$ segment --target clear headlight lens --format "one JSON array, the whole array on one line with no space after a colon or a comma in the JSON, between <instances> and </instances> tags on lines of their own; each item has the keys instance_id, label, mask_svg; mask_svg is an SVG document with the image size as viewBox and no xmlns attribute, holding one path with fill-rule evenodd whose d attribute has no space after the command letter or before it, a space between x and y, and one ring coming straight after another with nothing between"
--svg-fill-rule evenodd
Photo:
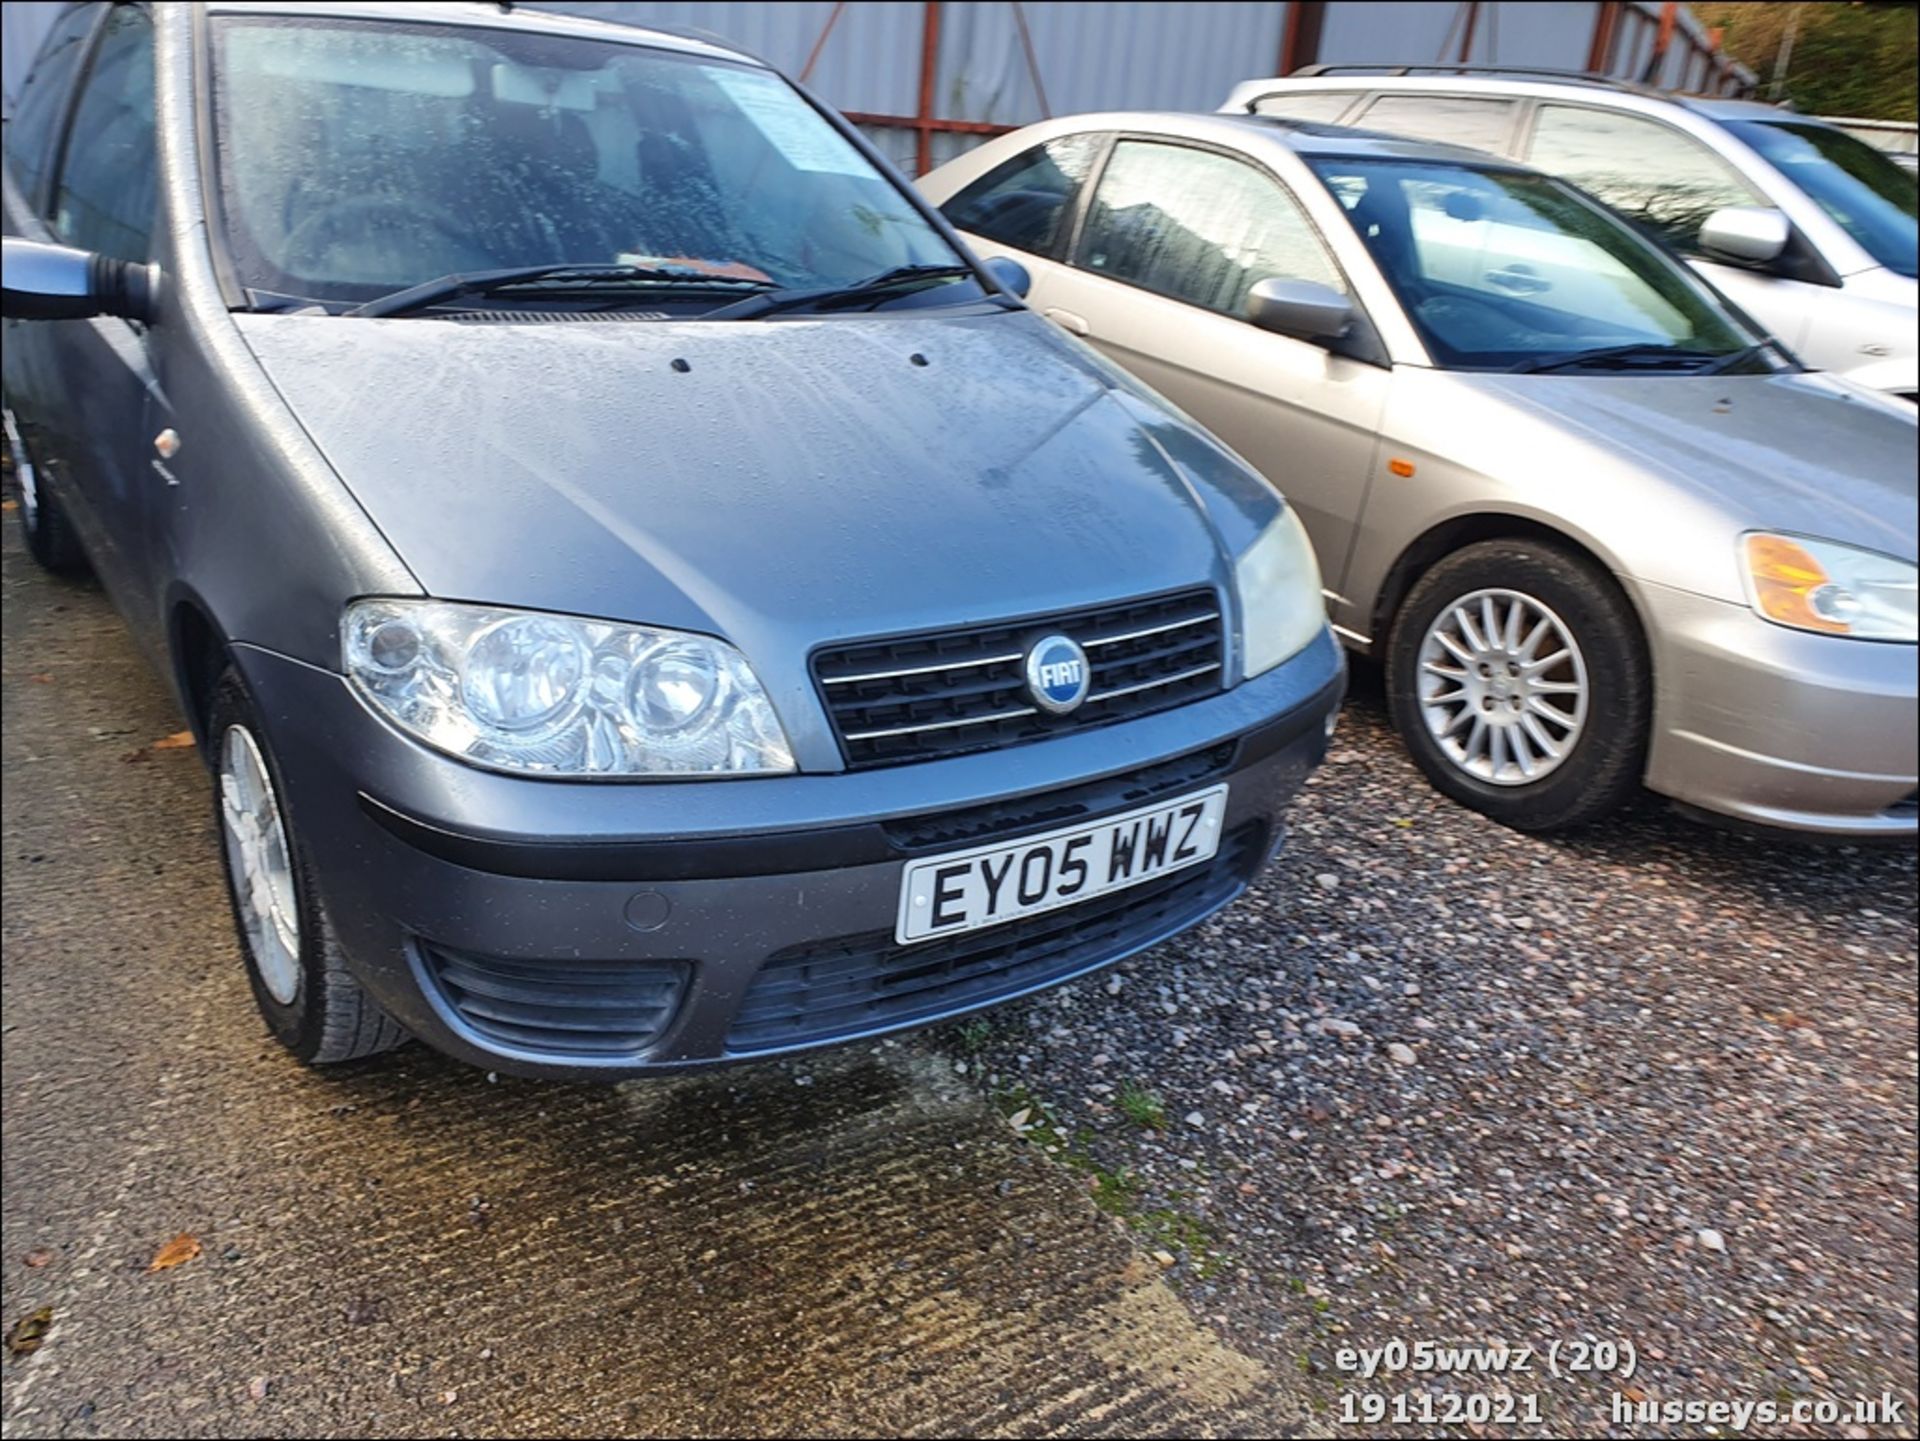
<instances>
[{"instance_id":1,"label":"clear headlight lens","mask_svg":"<svg viewBox=\"0 0 1920 1441\"><path fill-rule=\"evenodd\" d=\"M1287 507L1236 561L1236 579L1244 625L1245 677L1254 677L1305 649L1327 624L1320 574L1309 538L1291 507Z\"/></svg>"},{"instance_id":2,"label":"clear headlight lens","mask_svg":"<svg viewBox=\"0 0 1920 1441\"><path fill-rule=\"evenodd\" d=\"M1915 642L1917 636L1916 567L1909 562L1839 543L1757 531L1741 537L1743 567L1753 608L1768 620L1799 629L1871 640Z\"/></svg>"},{"instance_id":3,"label":"clear headlight lens","mask_svg":"<svg viewBox=\"0 0 1920 1441\"><path fill-rule=\"evenodd\" d=\"M344 620L344 672L367 700L399 726L438 749L489 768L556 775L633 776L792 772L795 766L786 738L759 682L739 652L724 642L698 635L601 621L435 601L372 598L351 603Z\"/></svg>"}]
</instances>

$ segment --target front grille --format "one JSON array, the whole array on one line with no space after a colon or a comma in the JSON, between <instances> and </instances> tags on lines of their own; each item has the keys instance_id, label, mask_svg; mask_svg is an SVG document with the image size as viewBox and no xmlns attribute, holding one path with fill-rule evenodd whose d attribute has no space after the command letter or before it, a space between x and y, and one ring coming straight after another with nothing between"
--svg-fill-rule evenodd
<instances>
[{"instance_id":1,"label":"front grille","mask_svg":"<svg viewBox=\"0 0 1920 1441\"><path fill-rule=\"evenodd\" d=\"M850 768L859 768L995 748L1162 710L1220 690L1224 655L1220 606L1212 589L1197 589L1169 596L1012 622L852 644L818 651L813 658L814 675ZM1070 636L1087 651L1092 684L1087 700L1069 716L1050 716L1033 705L1022 676L1024 654L1033 641L1054 631Z\"/></svg>"},{"instance_id":2,"label":"front grille","mask_svg":"<svg viewBox=\"0 0 1920 1441\"><path fill-rule=\"evenodd\" d=\"M690 966L682 961L523 961L474 956L422 944L420 953L448 1005L475 1031L492 1042L547 1054L601 1057L640 1052L664 1031L685 992Z\"/></svg>"},{"instance_id":3,"label":"front grille","mask_svg":"<svg viewBox=\"0 0 1920 1441\"><path fill-rule=\"evenodd\" d=\"M1230 900L1247 882L1260 859L1268 827L1255 820L1228 834L1212 863L1062 909L947 940L902 947L887 932L779 953L769 959L748 990L727 1038L730 1051L744 1052L852 1037L992 1001L1058 981L1118 959L1181 930Z\"/></svg>"},{"instance_id":4,"label":"front grille","mask_svg":"<svg viewBox=\"0 0 1920 1441\"><path fill-rule=\"evenodd\" d=\"M1231 741L1116 776L1024 797L884 822L883 829L896 846L908 854L963 846L971 842L1015 838L1083 818L1127 810L1159 797L1199 786L1225 772L1231 765L1238 744Z\"/></svg>"}]
</instances>

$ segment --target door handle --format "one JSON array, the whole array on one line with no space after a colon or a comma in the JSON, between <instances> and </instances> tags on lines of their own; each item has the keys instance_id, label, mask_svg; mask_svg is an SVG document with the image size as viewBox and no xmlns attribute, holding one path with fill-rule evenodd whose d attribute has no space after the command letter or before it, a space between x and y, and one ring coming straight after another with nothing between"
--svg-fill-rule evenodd
<instances>
[{"instance_id":1,"label":"door handle","mask_svg":"<svg viewBox=\"0 0 1920 1441\"><path fill-rule=\"evenodd\" d=\"M1073 335L1084 338L1090 335L1090 327L1087 321L1079 315L1059 308L1049 307L1043 312L1046 317Z\"/></svg>"}]
</instances>

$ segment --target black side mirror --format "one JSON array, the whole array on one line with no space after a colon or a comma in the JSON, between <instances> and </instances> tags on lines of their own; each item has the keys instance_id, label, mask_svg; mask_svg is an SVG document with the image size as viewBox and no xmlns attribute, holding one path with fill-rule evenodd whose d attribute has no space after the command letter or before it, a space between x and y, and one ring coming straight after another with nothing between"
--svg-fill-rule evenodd
<instances>
[{"instance_id":1,"label":"black side mirror","mask_svg":"<svg viewBox=\"0 0 1920 1441\"><path fill-rule=\"evenodd\" d=\"M81 318L108 315L146 323L152 319L153 267L77 249L8 236L0 246L0 315L8 319L39 320Z\"/></svg>"},{"instance_id":2,"label":"black side mirror","mask_svg":"<svg viewBox=\"0 0 1920 1441\"><path fill-rule=\"evenodd\" d=\"M997 256L986 260L985 267L1005 290L1024 299L1031 287L1031 277L1026 268L1018 262L1006 256Z\"/></svg>"}]
</instances>

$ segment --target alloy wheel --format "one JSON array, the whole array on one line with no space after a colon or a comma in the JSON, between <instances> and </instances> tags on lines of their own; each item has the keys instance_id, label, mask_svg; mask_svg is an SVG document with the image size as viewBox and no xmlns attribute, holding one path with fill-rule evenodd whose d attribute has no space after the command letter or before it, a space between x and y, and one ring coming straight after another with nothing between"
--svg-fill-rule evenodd
<instances>
[{"instance_id":1,"label":"alloy wheel","mask_svg":"<svg viewBox=\"0 0 1920 1441\"><path fill-rule=\"evenodd\" d=\"M1428 626L1419 650L1417 691L1421 715L1441 752L1461 772L1495 786L1521 786L1539 781L1557 769L1572 752L1584 728L1590 698L1587 668L1578 641L1558 615L1537 599L1510 589L1481 589L1460 597L1443 609Z\"/></svg>"},{"instance_id":2,"label":"alloy wheel","mask_svg":"<svg viewBox=\"0 0 1920 1441\"><path fill-rule=\"evenodd\" d=\"M219 778L224 839L235 900L255 965L269 994L282 1005L292 1005L300 988L300 934L289 844L282 814L265 761L256 742L244 726L230 726L223 737Z\"/></svg>"}]
</instances>

